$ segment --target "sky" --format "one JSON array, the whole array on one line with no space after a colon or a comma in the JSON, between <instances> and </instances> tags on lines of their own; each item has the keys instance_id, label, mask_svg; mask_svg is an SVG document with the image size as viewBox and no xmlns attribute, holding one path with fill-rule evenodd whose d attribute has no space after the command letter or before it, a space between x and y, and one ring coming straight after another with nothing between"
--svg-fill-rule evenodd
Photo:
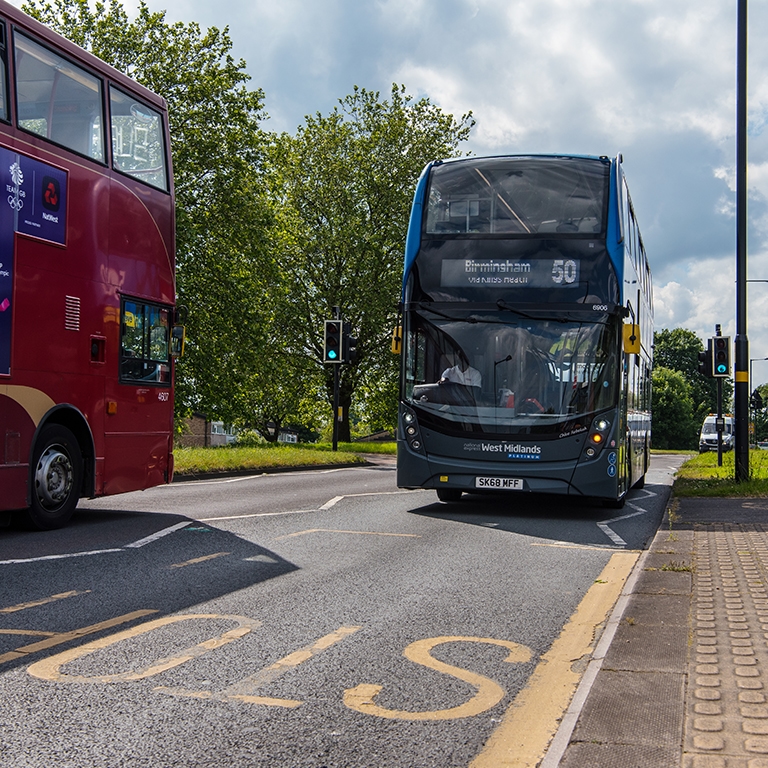
<instances>
[{"instance_id":1,"label":"sky","mask_svg":"<svg viewBox=\"0 0 768 768\"><path fill-rule=\"evenodd\" d=\"M327 113L356 85L388 95L393 82L458 117L471 110L477 123L464 149L478 155L533 153L623 154L625 170L653 274L656 328L684 327L707 339L720 323L724 335L735 336L735 248L736 0L226 0L146 0L152 11L166 10L168 21L198 22L202 27L229 27L234 57L244 59L252 87L264 90L268 130L294 132L307 114ZM748 279L767 281L749 284L747 332L755 385L768 381L768 281L768 0L749 0L749 198ZM126 10L136 6L135 0L122 0Z\"/></svg>"}]
</instances>

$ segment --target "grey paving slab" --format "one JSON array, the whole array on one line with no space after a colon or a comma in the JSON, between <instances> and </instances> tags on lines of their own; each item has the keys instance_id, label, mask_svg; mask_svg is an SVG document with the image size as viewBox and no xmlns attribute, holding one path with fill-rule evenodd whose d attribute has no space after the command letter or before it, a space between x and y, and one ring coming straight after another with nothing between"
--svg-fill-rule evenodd
<instances>
[{"instance_id":1,"label":"grey paving slab","mask_svg":"<svg viewBox=\"0 0 768 768\"><path fill-rule=\"evenodd\" d=\"M560 763L563 768L648 767L715 768L768 768L768 526L768 499L679 499L657 532L600 670L586 698Z\"/></svg>"}]
</instances>

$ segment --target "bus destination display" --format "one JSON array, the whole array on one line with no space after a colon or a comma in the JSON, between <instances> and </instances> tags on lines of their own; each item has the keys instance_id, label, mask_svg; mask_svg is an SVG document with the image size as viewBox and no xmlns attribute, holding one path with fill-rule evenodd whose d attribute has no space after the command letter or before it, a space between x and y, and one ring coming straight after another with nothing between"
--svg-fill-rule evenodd
<instances>
[{"instance_id":1,"label":"bus destination display","mask_svg":"<svg viewBox=\"0 0 768 768\"><path fill-rule=\"evenodd\" d=\"M517 286L537 288L560 287L569 287L579 283L580 263L578 259L552 259L523 260L501 259L446 259L442 261L441 278L441 287L449 287Z\"/></svg>"}]
</instances>

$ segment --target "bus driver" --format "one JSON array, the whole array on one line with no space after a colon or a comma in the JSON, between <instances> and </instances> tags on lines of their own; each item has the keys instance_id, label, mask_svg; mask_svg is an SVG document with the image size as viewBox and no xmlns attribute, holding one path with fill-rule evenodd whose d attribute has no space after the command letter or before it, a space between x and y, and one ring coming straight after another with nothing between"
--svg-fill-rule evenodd
<instances>
[{"instance_id":1,"label":"bus driver","mask_svg":"<svg viewBox=\"0 0 768 768\"><path fill-rule=\"evenodd\" d=\"M451 383L461 384L461 385L480 388L482 385L482 377L480 372L476 369L470 366L468 361L463 352L459 352L456 364L446 369L438 380L438 384Z\"/></svg>"}]
</instances>

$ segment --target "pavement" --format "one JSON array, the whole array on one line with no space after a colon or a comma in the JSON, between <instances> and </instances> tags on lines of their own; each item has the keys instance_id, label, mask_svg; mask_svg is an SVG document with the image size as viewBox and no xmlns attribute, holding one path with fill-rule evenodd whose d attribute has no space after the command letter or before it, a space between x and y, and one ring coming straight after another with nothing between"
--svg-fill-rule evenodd
<instances>
[{"instance_id":1,"label":"pavement","mask_svg":"<svg viewBox=\"0 0 768 768\"><path fill-rule=\"evenodd\" d=\"M723 499L673 498L650 547L641 556L611 619L613 626L609 641L598 643L589 668L541 768L768 768L768 499L727 498Z\"/></svg>"}]
</instances>

